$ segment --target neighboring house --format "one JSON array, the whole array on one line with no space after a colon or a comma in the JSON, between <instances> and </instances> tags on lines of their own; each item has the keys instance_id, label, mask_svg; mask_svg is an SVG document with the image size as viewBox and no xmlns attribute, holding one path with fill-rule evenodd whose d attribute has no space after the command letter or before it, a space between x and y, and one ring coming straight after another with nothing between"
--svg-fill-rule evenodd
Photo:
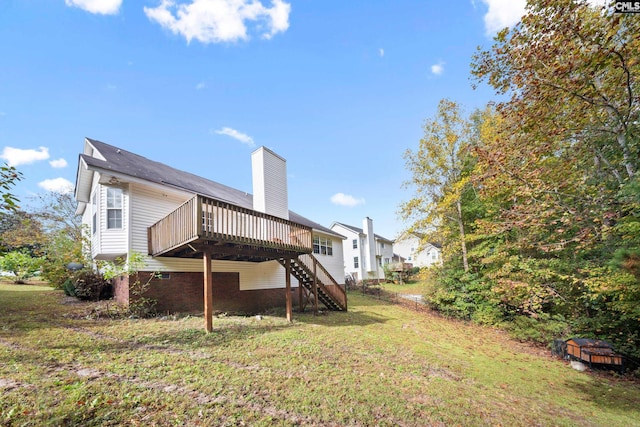
<instances>
[{"instance_id":1,"label":"neighboring house","mask_svg":"<svg viewBox=\"0 0 640 427\"><path fill-rule=\"evenodd\" d=\"M352 276L357 282L362 280L371 279L385 279L384 266L391 264L394 254L393 246L394 242L373 232L373 220L368 217L363 220L363 227L359 228L341 223L335 222L330 226L331 230L346 237L343 243L344 267L344 274Z\"/></svg>"},{"instance_id":2,"label":"neighboring house","mask_svg":"<svg viewBox=\"0 0 640 427\"><path fill-rule=\"evenodd\" d=\"M171 312L204 311L206 319L210 319L212 311L257 312L276 306L286 306L289 319L292 304L322 303L330 309L346 310L346 295L342 286L344 280L342 246L342 237L331 230L289 210L285 160L263 146L252 153L253 195L168 166L105 143L87 138L79 158L75 194L78 205L77 212L90 230L90 252L93 260L127 259L134 252L146 255L146 265L141 277L149 278L152 273L160 273L152 282L146 297L157 299L157 310ZM125 277L115 282L115 298L119 303L128 304L130 299L129 278Z\"/></svg>"},{"instance_id":3,"label":"neighboring house","mask_svg":"<svg viewBox=\"0 0 640 427\"><path fill-rule=\"evenodd\" d=\"M394 248L395 252L404 258L406 263L411 263L415 267L428 267L435 264L440 265L442 262L441 248L437 245L432 243L426 243L421 247L423 236L417 234L405 233L394 241Z\"/></svg>"}]
</instances>

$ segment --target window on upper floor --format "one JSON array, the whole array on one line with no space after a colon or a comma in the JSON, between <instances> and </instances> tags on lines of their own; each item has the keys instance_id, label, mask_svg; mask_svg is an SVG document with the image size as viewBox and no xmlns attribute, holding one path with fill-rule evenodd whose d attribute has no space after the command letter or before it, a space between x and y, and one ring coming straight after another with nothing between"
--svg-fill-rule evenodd
<instances>
[{"instance_id":1,"label":"window on upper floor","mask_svg":"<svg viewBox=\"0 0 640 427\"><path fill-rule=\"evenodd\" d=\"M385 245L382 241L381 244L381 248L384 249Z\"/></svg>"},{"instance_id":2,"label":"window on upper floor","mask_svg":"<svg viewBox=\"0 0 640 427\"><path fill-rule=\"evenodd\" d=\"M122 229L123 225L123 190L119 188L108 187L107 190L107 229Z\"/></svg>"},{"instance_id":3,"label":"window on upper floor","mask_svg":"<svg viewBox=\"0 0 640 427\"><path fill-rule=\"evenodd\" d=\"M359 268L359 261L358 257L354 257L354 268Z\"/></svg>"},{"instance_id":4,"label":"window on upper floor","mask_svg":"<svg viewBox=\"0 0 640 427\"><path fill-rule=\"evenodd\" d=\"M353 239L353 249L357 249L358 247L358 239Z\"/></svg>"},{"instance_id":5,"label":"window on upper floor","mask_svg":"<svg viewBox=\"0 0 640 427\"><path fill-rule=\"evenodd\" d=\"M314 236L313 241L313 250L314 254L328 255L331 256L333 255L332 244L332 240L329 238L318 236Z\"/></svg>"}]
</instances>

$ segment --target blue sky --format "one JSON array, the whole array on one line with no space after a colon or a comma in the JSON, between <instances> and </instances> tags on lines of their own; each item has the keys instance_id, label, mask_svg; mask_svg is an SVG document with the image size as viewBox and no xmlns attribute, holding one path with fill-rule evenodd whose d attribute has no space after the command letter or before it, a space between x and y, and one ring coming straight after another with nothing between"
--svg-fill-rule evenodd
<instances>
[{"instance_id":1,"label":"blue sky","mask_svg":"<svg viewBox=\"0 0 640 427\"><path fill-rule=\"evenodd\" d=\"M250 153L262 144L287 159L290 209L326 226L335 221L360 226L364 217L372 217L376 233L392 239L403 229L397 214L399 204L411 198L412 192L401 187L407 175L402 154L418 146L424 120L432 116L441 98L456 100L470 111L493 99L493 91L486 87L472 90L468 65L477 46L490 47L495 29L514 24L523 13L524 1L494 0L461 0L454 2L402 0L315 1L311 0L1 0L0 9L0 158L24 173L24 180L14 187L23 207L30 206L31 196L49 191L68 191L75 183L77 159L87 136L251 193Z\"/></svg>"}]
</instances>

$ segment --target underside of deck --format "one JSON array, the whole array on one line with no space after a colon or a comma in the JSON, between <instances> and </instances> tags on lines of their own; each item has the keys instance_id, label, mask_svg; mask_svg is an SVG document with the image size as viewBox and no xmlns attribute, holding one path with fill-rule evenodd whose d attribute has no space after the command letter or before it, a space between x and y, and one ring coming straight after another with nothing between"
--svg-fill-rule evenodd
<instances>
[{"instance_id":1,"label":"underside of deck","mask_svg":"<svg viewBox=\"0 0 640 427\"><path fill-rule=\"evenodd\" d=\"M294 258L306 252L283 249L279 247L274 247L228 242L205 238L197 238L192 241L173 248L162 253L156 256L167 257L192 258L200 259L205 252L210 254L211 258L215 260L239 261L250 262L263 262L273 260L279 260L285 258Z\"/></svg>"}]
</instances>

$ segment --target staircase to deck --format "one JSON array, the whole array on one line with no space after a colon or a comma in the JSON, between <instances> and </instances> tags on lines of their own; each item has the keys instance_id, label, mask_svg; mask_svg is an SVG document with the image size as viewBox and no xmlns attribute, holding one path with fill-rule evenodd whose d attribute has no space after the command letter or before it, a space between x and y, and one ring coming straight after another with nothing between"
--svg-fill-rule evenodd
<instances>
[{"instance_id":1,"label":"staircase to deck","mask_svg":"<svg viewBox=\"0 0 640 427\"><path fill-rule=\"evenodd\" d=\"M319 301L330 310L335 311L347 311L347 302L346 291L317 260L312 254L305 254L291 260L291 274L296 278L307 294L307 298L313 297L313 299ZM284 258L278 261L284 266Z\"/></svg>"}]
</instances>

